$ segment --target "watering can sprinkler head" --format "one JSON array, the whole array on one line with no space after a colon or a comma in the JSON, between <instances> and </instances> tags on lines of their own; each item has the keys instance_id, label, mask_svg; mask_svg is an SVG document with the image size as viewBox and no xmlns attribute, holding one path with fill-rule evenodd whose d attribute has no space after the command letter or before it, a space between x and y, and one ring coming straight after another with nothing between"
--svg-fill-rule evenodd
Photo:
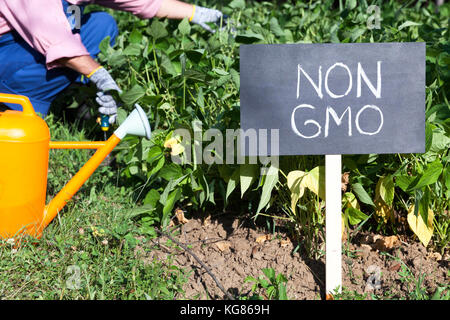
<instances>
[{"instance_id":1,"label":"watering can sprinkler head","mask_svg":"<svg viewBox=\"0 0 450 320\"><path fill-rule=\"evenodd\" d=\"M24 233L39 238L42 234L43 229L49 224L120 141L127 135L135 135L151 139L151 129L146 115L142 108L136 104L135 108L119 127L114 132L107 141L87 142L68 142L50 141L50 135L48 127L42 118L37 116L28 98L24 96L5 94L0 94L0 102L19 104L23 106L23 112L13 111L0 112L0 151L2 155L0 159L0 238L13 238ZM49 149L98 149L95 153L52 200L45 206L49 152Z\"/></svg>"},{"instance_id":2,"label":"watering can sprinkler head","mask_svg":"<svg viewBox=\"0 0 450 320\"><path fill-rule=\"evenodd\" d=\"M114 133L118 138L123 139L127 135L133 135L145 137L148 141L151 137L151 129L146 115L143 109L137 104L134 105L135 109L132 112L119 127Z\"/></svg>"}]
</instances>

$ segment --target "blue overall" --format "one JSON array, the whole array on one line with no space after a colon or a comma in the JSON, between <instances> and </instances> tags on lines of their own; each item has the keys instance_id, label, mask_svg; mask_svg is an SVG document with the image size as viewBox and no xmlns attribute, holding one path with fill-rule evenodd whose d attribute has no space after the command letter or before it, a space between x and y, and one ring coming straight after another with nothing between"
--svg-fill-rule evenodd
<instances>
[{"instance_id":1,"label":"blue overall","mask_svg":"<svg viewBox=\"0 0 450 320\"><path fill-rule=\"evenodd\" d=\"M13 31L0 36L0 93L8 93L28 96L36 112L40 112L43 116L47 114L51 104L57 95L75 81L80 81L80 74L71 69L63 67L49 70L46 69L45 57L26 43L17 32ZM81 15L81 20L80 29L76 29L74 17L68 8L70 5L64 0L62 1L64 9L72 28L72 32L80 34L82 42L92 57L96 58L100 51L99 46L100 42L107 36L111 36L111 45L113 45L118 34L118 29L115 21L112 16L104 12L94 12ZM15 110L21 110L21 106L13 104L7 104L8 107Z\"/></svg>"}]
</instances>

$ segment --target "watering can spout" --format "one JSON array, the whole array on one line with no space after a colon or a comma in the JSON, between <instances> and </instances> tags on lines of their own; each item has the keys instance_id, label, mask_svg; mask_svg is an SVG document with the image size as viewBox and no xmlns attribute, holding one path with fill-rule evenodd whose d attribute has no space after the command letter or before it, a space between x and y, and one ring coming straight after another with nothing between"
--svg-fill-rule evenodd
<instances>
[{"instance_id":1,"label":"watering can spout","mask_svg":"<svg viewBox=\"0 0 450 320\"><path fill-rule=\"evenodd\" d=\"M151 129L146 115L142 108L136 103L135 108L132 112L118 128L114 132L109 139L105 142L95 144L90 142L84 143L88 146L85 148L97 148L96 152L77 173L50 202L44 209L44 215L42 223L42 229L46 227L57 215L66 204L82 186L103 161L119 142L127 135L133 135L145 137L150 140L151 134ZM54 148L65 148L66 144L69 148L84 148L82 143L71 142L62 144L54 143Z\"/></svg>"}]
</instances>

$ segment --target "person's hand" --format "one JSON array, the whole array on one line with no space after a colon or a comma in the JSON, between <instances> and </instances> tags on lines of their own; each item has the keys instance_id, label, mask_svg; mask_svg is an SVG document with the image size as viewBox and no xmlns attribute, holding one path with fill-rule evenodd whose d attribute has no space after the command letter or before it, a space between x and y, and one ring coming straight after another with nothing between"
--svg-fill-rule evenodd
<instances>
[{"instance_id":1,"label":"person's hand","mask_svg":"<svg viewBox=\"0 0 450 320\"><path fill-rule=\"evenodd\" d=\"M120 93L122 92L116 83L107 70L100 66L93 74L89 76L89 80L91 81L96 85L98 90L96 100L100 106L98 110L101 114L108 115L110 124L114 124L116 120L117 116L117 110L118 106L112 95L108 93L114 90Z\"/></svg>"},{"instance_id":2,"label":"person's hand","mask_svg":"<svg viewBox=\"0 0 450 320\"><path fill-rule=\"evenodd\" d=\"M214 32L206 23L214 22L213 23L219 22L223 15L222 12L218 10L205 8L200 6L195 6L194 9L195 10L191 21L194 23L198 24L206 30L211 32L214 33Z\"/></svg>"}]
</instances>

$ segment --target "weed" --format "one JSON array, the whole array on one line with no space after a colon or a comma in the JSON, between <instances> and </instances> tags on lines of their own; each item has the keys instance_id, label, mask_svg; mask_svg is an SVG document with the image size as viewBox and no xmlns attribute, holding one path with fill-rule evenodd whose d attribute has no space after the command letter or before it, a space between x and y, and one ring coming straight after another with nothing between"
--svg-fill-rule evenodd
<instances>
[{"instance_id":1,"label":"weed","mask_svg":"<svg viewBox=\"0 0 450 320\"><path fill-rule=\"evenodd\" d=\"M241 296L241 300L261 300L265 299L272 300L288 300L286 292L286 288L287 278L281 273L277 275L273 268L265 268L261 270L265 273L257 278L255 278L250 276L246 277L244 283L249 282L253 283L251 290L252 296L249 297L245 296Z\"/></svg>"}]
</instances>

